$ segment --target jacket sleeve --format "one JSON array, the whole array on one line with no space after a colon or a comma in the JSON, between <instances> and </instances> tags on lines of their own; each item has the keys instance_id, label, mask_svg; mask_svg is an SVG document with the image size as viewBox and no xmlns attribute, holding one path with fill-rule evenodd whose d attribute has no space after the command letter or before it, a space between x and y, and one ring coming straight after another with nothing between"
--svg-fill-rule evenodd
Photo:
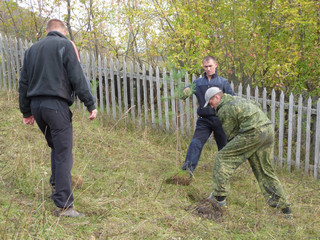
<instances>
[{"instance_id":1,"label":"jacket sleeve","mask_svg":"<svg viewBox=\"0 0 320 240\"><path fill-rule=\"evenodd\" d=\"M223 86L223 92L234 96L235 94L230 85L228 81L226 80L225 79Z\"/></svg>"},{"instance_id":2,"label":"jacket sleeve","mask_svg":"<svg viewBox=\"0 0 320 240\"><path fill-rule=\"evenodd\" d=\"M18 87L19 95L19 105L21 113L22 113L24 118L28 117L32 115L30 105L30 100L31 99L27 98L27 94L29 81L27 72L27 68L26 64L27 60L27 50L24 55L24 58L22 70L20 75L19 84L19 89Z\"/></svg>"},{"instance_id":3,"label":"jacket sleeve","mask_svg":"<svg viewBox=\"0 0 320 240\"><path fill-rule=\"evenodd\" d=\"M88 111L92 111L96 108L95 103L95 99L92 93L91 88L89 82L85 76L82 68L79 62L75 51L73 46L71 42L68 42L67 46L66 47L64 58L64 62L68 77L69 80L73 90L75 93L84 104L87 107Z\"/></svg>"}]
</instances>

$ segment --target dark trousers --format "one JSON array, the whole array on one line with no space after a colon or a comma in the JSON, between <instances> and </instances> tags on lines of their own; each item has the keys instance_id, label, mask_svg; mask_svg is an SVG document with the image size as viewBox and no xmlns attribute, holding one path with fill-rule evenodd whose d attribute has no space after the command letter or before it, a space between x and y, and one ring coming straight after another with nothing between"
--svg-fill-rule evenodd
<instances>
[{"instance_id":1,"label":"dark trousers","mask_svg":"<svg viewBox=\"0 0 320 240\"><path fill-rule=\"evenodd\" d=\"M207 117L208 118L199 117L196 124L196 128L191 142L188 149L184 164L182 168L184 170L189 170L192 172L194 171L199 161L200 156L204 145L207 141L211 134L213 132L216 143L219 151L225 146L227 142L227 138L223 130L222 125L217 116Z\"/></svg>"},{"instance_id":2,"label":"dark trousers","mask_svg":"<svg viewBox=\"0 0 320 240\"><path fill-rule=\"evenodd\" d=\"M73 157L72 153L73 139L72 118L72 114L69 108L65 108L57 110L46 108L40 106L36 108L32 108L32 113L39 127L43 133L51 150L51 164L52 174L49 182L55 187L55 191L53 195L53 199L56 206L62 208L73 206L73 201L71 171L73 163Z\"/></svg>"}]
</instances>

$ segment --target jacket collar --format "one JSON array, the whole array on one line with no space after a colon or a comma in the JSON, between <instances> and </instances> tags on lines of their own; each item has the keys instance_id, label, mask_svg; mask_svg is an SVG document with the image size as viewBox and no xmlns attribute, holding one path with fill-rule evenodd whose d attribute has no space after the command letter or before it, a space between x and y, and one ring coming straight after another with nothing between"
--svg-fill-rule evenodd
<instances>
[{"instance_id":1,"label":"jacket collar","mask_svg":"<svg viewBox=\"0 0 320 240\"><path fill-rule=\"evenodd\" d=\"M214 73L211 79L213 79L217 77L218 75L216 71L215 75ZM204 72L203 75L203 77L208 78L206 74L206 72Z\"/></svg>"},{"instance_id":2,"label":"jacket collar","mask_svg":"<svg viewBox=\"0 0 320 240\"><path fill-rule=\"evenodd\" d=\"M46 35L49 36L57 36L67 39L67 37L63 34L58 31L51 31Z\"/></svg>"}]
</instances>

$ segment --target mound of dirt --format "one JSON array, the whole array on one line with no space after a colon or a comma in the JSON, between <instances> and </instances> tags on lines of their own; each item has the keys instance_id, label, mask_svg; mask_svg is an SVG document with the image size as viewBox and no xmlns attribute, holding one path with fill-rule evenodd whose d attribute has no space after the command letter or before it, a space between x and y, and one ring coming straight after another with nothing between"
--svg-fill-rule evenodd
<instances>
[{"instance_id":1,"label":"mound of dirt","mask_svg":"<svg viewBox=\"0 0 320 240\"><path fill-rule=\"evenodd\" d=\"M166 183L169 184L185 185L186 186L190 185L190 184L192 180L192 178L188 176L187 177L185 176L176 175L171 177L167 179L166 178Z\"/></svg>"},{"instance_id":2,"label":"mound of dirt","mask_svg":"<svg viewBox=\"0 0 320 240\"><path fill-rule=\"evenodd\" d=\"M227 208L218 206L217 203L212 200L208 199L204 199L195 206L193 205L189 206L186 210L191 212L196 215L206 219L218 221L226 214L226 209Z\"/></svg>"}]
</instances>

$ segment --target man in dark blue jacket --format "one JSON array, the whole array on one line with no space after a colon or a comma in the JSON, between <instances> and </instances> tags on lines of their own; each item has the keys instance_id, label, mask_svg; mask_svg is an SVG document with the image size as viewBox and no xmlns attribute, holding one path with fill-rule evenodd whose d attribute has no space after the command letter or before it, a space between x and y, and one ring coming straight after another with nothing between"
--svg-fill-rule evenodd
<instances>
[{"instance_id":1,"label":"man in dark blue jacket","mask_svg":"<svg viewBox=\"0 0 320 240\"><path fill-rule=\"evenodd\" d=\"M45 38L34 44L30 48L25 51L23 66L19 83L19 101L20 109L23 115L23 123L33 125L35 120L43 133L51 150L51 167L52 173L50 182L54 190L52 198L57 208L54 215L75 217L82 216L73 207L74 198L72 192L71 171L73 163L72 147L73 143L72 114L69 108L73 103L76 94L87 108L90 113L89 117L90 121L96 118L97 112L95 105L95 99L92 94L90 86L84 74L78 59L76 49L72 42L65 37L67 31L63 22L57 19L51 19L47 24L46 30L47 34Z\"/></svg>"},{"instance_id":2,"label":"man in dark blue jacket","mask_svg":"<svg viewBox=\"0 0 320 240\"><path fill-rule=\"evenodd\" d=\"M188 149L184 164L182 169L189 171L191 177L197 165L204 145L208 139L212 132L213 132L215 140L219 151L227 144L227 139L220 122L213 108L204 108L205 100L205 94L208 88L213 87L217 87L227 94L235 95L227 79L221 77L217 74L216 70L218 65L217 61L214 57L210 56L206 56L202 61L202 65L205 72L201 78L197 79L193 82L192 86L185 88L183 92L185 97L191 96L192 94L196 95L199 105L197 110L198 118L195 131L191 142Z\"/></svg>"}]
</instances>

